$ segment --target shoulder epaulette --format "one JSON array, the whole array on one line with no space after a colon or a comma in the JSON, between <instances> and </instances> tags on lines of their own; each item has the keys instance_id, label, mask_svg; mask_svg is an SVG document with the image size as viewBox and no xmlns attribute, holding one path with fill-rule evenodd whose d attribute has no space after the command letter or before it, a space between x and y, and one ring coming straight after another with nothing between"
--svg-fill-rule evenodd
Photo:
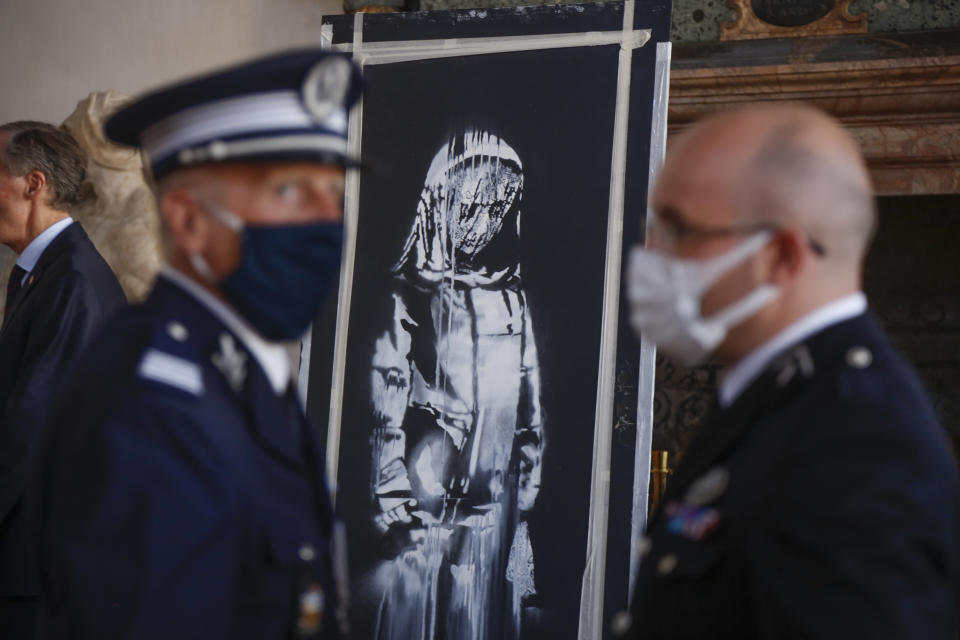
<instances>
[{"instance_id":1,"label":"shoulder epaulette","mask_svg":"<svg viewBox=\"0 0 960 640\"><path fill-rule=\"evenodd\" d=\"M151 343L144 352L137 367L137 375L142 379L173 387L198 397L204 393L203 371L200 365L195 359L192 346L189 342L190 335L185 325L176 321L171 321L157 331Z\"/></svg>"}]
</instances>

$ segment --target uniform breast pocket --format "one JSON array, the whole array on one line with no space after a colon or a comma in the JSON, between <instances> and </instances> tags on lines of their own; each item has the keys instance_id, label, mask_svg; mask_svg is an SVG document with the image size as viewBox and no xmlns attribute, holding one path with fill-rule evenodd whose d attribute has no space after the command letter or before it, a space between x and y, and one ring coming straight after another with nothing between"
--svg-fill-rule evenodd
<instances>
[{"instance_id":1,"label":"uniform breast pocket","mask_svg":"<svg viewBox=\"0 0 960 640\"><path fill-rule=\"evenodd\" d=\"M300 535L293 531L278 527L260 531L248 556L242 564L241 587L241 599L248 606L293 611L304 584L317 581L322 569L318 542L312 536Z\"/></svg>"},{"instance_id":2,"label":"uniform breast pocket","mask_svg":"<svg viewBox=\"0 0 960 640\"><path fill-rule=\"evenodd\" d=\"M731 637L722 630L732 628L723 624L728 601L736 591L726 584L723 568L724 554L720 546L704 542L679 539L664 541L663 551L649 556L652 566L649 570L654 579L644 583L643 598L643 614L657 620L643 637L703 640Z\"/></svg>"},{"instance_id":3,"label":"uniform breast pocket","mask_svg":"<svg viewBox=\"0 0 960 640\"><path fill-rule=\"evenodd\" d=\"M300 534L291 527L279 526L263 530L251 536L240 564L235 601L234 629L231 637L250 638L288 637L295 628L305 638L319 632L325 601L322 581L324 557L315 538L311 536Z\"/></svg>"}]
</instances>

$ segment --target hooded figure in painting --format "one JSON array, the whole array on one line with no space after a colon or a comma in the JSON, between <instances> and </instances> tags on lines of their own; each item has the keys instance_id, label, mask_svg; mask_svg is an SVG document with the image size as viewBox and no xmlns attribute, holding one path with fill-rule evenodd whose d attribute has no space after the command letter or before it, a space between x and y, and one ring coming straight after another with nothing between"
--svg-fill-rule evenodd
<instances>
[{"instance_id":1,"label":"hooded figure in painting","mask_svg":"<svg viewBox=\"0 0 960 640\"><path fill-rule=\"evenodd\" d=\"M412 229L395 269L392 326L377 340L372 370L372 402L374 413L372 497L378 510L374 522L389 543L392 555L376 572L374 588L382 599L378 623L377 640L418 639L484 640L517 638L523 604L535 593L533 553L524 515L533 507L539 490L544 441L538 361L530 313L521 283L519 260L519 228L523 173L520 158L502 139L485 132L470 131L454 137L438 151L429 168Z\"/></svg>"}]
</instances>

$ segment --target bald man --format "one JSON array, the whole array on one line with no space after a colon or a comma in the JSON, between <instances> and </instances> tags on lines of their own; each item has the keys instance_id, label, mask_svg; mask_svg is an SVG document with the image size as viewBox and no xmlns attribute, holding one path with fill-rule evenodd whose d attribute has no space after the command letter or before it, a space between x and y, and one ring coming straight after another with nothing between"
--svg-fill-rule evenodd
<instances>
[{"instance_id":1,"label":"bald man","mask_svg":"<svg viewBox=\"0 0 960 640\"><path fill-rule=\"evenodd\" d=\"M648 528L630 612L615 617L615 629L622 637L683 639L738 638L955 638L958 572L958 476L948 443L915 373L893 350L868 310L861 288L862 264L874 230L875 214L869 176L857 145L834 120L806 106L752 108L718 115L693 127L677 141L656 185L647 248L634 250L628 281L633 326L678 364L692 366L711 359L726 366L713 415L685 453Z\"/></svg>"}]
</instances>

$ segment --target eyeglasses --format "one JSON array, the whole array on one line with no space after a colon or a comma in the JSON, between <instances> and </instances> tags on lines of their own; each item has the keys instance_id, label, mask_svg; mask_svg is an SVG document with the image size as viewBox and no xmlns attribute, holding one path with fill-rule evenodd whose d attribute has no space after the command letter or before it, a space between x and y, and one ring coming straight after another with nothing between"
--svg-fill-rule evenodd
<instances>
[{"instance_id":1,"label":"eyeglasses","mask_svg":"<svg viewBox=\"0 0 960 640\"><path fill-rule=\"evenodd\" d=\"M781 226L770 223L761 223L710 228L698 226L685 222L681 218L673 216L666 218L652 216L645 223L645 237L659 237L674 245L681 241L699 240L736 235L746 235L761 231L770 231L775 232L783 230ZM819 257L824 257L827 252L825 246L806 232L808 247Z\"/></svg>"}]
</instances>

